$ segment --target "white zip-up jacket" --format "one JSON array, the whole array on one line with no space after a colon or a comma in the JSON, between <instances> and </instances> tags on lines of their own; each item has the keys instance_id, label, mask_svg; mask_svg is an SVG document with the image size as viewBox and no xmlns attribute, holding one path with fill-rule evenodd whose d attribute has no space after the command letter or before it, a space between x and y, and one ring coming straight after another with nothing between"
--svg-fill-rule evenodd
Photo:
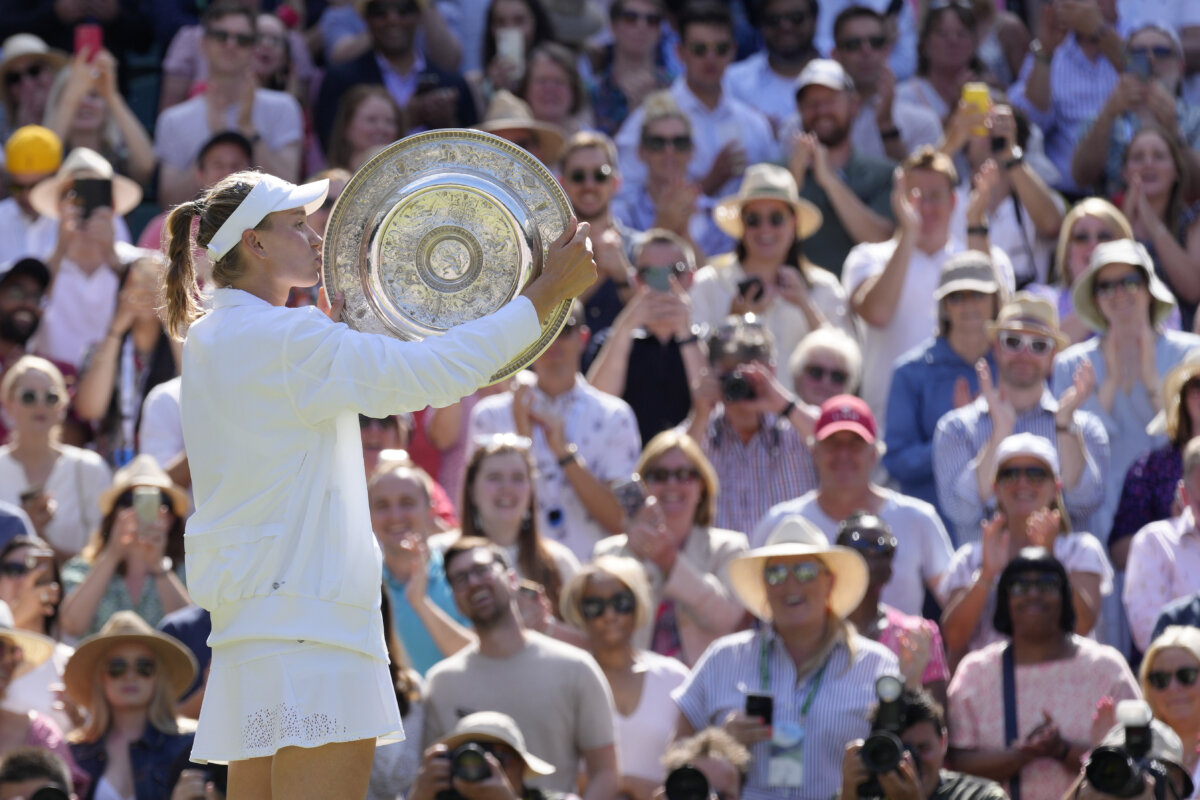
<instances>
[{"instance_id":1,"label":"white zip-up jacket","mask_svg":"<svg viewBox=\"0 0 1200 800\"><path fill-rule=\"evenodd\" d=\"M188 587L194 601L212 613L211 646L249 639L306 640L341 646L386 660L380 612L381 554L371 528L357 414L375 417L451 403L470 393L537 339L541 329L532 303L520 297L493 314L416 344L359 332L333 322L315 308L286 309L236 289L216 289L212 311L192 325L183 348L181 412L196 505L185 535Z\"/></svg>"}]
</instances>

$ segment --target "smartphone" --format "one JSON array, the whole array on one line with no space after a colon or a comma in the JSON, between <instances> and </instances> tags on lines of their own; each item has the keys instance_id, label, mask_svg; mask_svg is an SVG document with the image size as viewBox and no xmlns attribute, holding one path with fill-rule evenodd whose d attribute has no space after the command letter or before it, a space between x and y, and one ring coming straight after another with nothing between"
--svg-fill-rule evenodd
<instances>
[{"instance_id":1,"label":"smartphone","mask_svg":"<svg viewBox=\"0 0 1200 800\"><path fill-rule=\"evenodd\" d=\"M32 571L41 567L51 567L54 561L54 551L45 549L31 549L26 556L26 568Z\"/></svg>"},{"instance_id":2,"label":"smartphone","mask_svg":"<svg viewBox=\"0 0 1200 800\"><path fill-rule=\"evenodd\" d=\"M133 507L138 523L138 538L145 538L157 520L162 498L161 492L157 487L143 486L136 486L133 490Z\"/></svg>"},{"instance_id":3,"label":"smartphone","mask_svg":"<svg viewBox=\"0 0 1200 800\"><path fill-rule=\"evenodd\" d=\"M674 268L667 266L661 267L652 267L641 270L640 275L641 279L651 290L659 292L670 292L670 277Z\"/></svg>"},{"instance_id":4,"label":"smartphone","mask_svg":"<svg viewBox=\"0 0 1200 800\"><path fill-rule=\"evenodd\" d=\"M514 65L514 79L519 80L525 73L525 44L524 33L520 28L512 27L498 28L495 33L497 55L503 56Z\"/></svg>"},{"instance_id":5,"label":"smartphone","mask_svg":"<svg viewBox=\"0 0 1200 800\"><path fill-rule=\"evenodd\" d=\"M36 500L42 496L44 491L42 486L33 486L35 487L30 487L19 494L19 500L22 505Z\"/></svg>"},{"instance_id":6,"label":"smartphone","mask_svg":"<svg viewBox=\"0 0 1200 800\"><path fill-rule=\"evenodd\" d=\"M647 494L639 475L634 474L631 479L614 486L614 492L624 512L627 519L631 519L639 513L645 505Z\"/></svg>"},{"instance_id":7,"label":"smartphone","mask_svg":"<svg viewBox=\"0 0 1200 800\"><path fill-rule=\"evenodd\" d=\"M981 82L969 82L963 85L962 94L962 100L968 105L983 113L989 112L991 105L991 98L988 84ZM972 129L972 134L976 136L984 136L988 134L987 128L982 127Z\"/></svg>"},{"instance_id":8,"label":"smartphone","mask_svg":"<svg viewBox=\"0 0 1200 800\"><path fill-rule=\"evenodd\" d=\"M996 153L1004 151L1007 147L1007 138L1002 136L991 136L991 152Z\"/></svg>"},{"instance_id":9,"label":"smartphone","mask_svg":"<svg viewBox=\"0 0 1200 800\"><path fill-rule=\"evenodd\" d=\"M1131 52L1126 57L1126 71L1142 81L1149 81L1152 76L1152 67L1149 56L1146 52Z\"/></svg>"},{"instance_id":10,"label":"smartphone","mask_svg":"<svg viewBox=\"0 0 1200 800\"><path fill-rule=\"evenodd\" d=\"M74 31L74 54L87 52L87 61L91 62L103 47L103 30L100 25L92 23L82 23L75 26Z\"/></svg>"},{"instance_id":11,"label":"smartphone","mask_svg":"<svg viewBox=\"0 0 1200 800\"><path fill-rule=\"evenodd\" d=\"M522 579L519 583L518 590L520 594L535 601L544 590L542 584L526 579Z\"/></svg>"},{"instance_id":12,"label":"smartphone","mask_svg":"<svg viewBox=\"0 0 1200 800\"><path fill-rule=\"evenodd\" d=\"M737 286L739 294L749 302L756 302L762 297L764 290L763 281L757 277L751 277L738 282Z\"/></svg>"},{"instance_id":13,"label":"smartphone","mask_svg":"<svg viewBox=\"0 0 1200 800\"><path fill-rule=\"evenodd\" d=\"M76 178L73 182L72 190L81 209L84 219L88 218L97 208L112 207L113 200L112 183L111 179L93 178Z\"/></svg>"},{"instance_id":14,"label":"smartphone","mask_svg":"<svg viewBox=\"0 0 1200 800\"><path fill-rule=\"evenodd\" d=\"M755 717L764 719L764 724L771 725L773 718L773 695L764 693L747 693L746 697L745 710L746 717Z\"/></svg>"}]
</instances>

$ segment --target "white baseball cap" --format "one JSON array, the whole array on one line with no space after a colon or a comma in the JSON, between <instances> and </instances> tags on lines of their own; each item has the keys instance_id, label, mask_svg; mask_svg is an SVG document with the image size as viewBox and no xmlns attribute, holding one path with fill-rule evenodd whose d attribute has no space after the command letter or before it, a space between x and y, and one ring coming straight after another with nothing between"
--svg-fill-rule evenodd
<instances>
[{"instance_id":1,"label":"white baseball cap","mask_svg":"<svg viewBox=\"0 0 1200 800\"><path fill-rule=\"evenodd\" d=\"M328 192L330 180L326 179L298 186L275 176L263 173L258 182L219 229L206 247L215 261L223 257L239 242L244 231L253 229L268 215L274 212L300 208L310 215L321 206Z\"/></svg>"}]
</instances>

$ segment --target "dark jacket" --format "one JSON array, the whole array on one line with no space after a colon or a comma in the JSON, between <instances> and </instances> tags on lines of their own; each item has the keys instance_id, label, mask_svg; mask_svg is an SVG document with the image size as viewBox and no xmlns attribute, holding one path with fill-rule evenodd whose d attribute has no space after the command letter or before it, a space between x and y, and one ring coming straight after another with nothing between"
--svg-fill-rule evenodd
<instances>
[{"instance_id":1,"label":"dark jacket","mask_svg":"<svg viewBox=\"0 0 1200 800\"><path fill-rule=\"evenodd\" d=\"M194 733L166 734L147 724L141 738L130 744L130 757L135 785L136 800L168 800L172 787L170 778L172 767L180 753L190 751L194 737ZM91 786L84 800L92 800L98 783L106 768L107 755L103 738L95 742L72 744L71 751L79 767L91 776Z\"/></svg>"}]
</instances>

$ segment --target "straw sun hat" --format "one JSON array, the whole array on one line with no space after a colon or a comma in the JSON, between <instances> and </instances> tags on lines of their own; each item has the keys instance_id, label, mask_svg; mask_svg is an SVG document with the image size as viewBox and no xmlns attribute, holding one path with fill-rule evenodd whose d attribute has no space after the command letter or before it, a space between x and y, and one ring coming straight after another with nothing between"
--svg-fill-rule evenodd
<instances>
[{"instance_id":1,"label":"straw sun hat","mask_svg":"<svg viewBox=\"0 0 1200 800\"><path fill-rule=\"evenodd\" d=\"M791 206L796 222L796 231L798 239L806 239L819 229L823 220L821 212L816 206L800 197L795 179L788 169L775 165L763 163L750 166L745 173L737 194L723 199L715 208L713 214L714 220L719 228L736 240L740 240L744 232L742 209L747 203L757 200L775 200Z\"/></svg>"},{"instance_id":2,"label":"straw sun hat","mask_svg":"<svg viewBox=\"0 0 1200 800\"><path fill-rule=\"evenodd\" d=\"M1093 330L1102 333L1108 330L1108 323L1095 302L1094 289L1098 274L1104 268L1113 264L1127 264L1138 268L1143 274L1152 304L1152 322L1157 325L1163 322L1175 307L1176 301L1171 292L1156 274L1151 256L1141 243L1128 239L1118 239L1099 244L1093 252L1087 270L1072 286L1072 302L1078 316Z\"/></svg>"},{"instance_id":3,"label":"straw sun hat","mask_svg":"<svg viewBox=\"0 0 1200 800\"><path fill-rule=\"evenodd\" d=\"M13 674L13 680L31 671L51 657L55 648L55 642L49 637L15 628L14 619L10 608L7 603L0 601L0 639L6 640L22 650L22 661Z\"/></svg>"},{"instance_id":4,"label":"straw sun hat","mask_svg":"<svg viewBox=\"0 0 1200 800\"><path fill-rule=\"evenodd\" d=\"M52 219L59 218L59 204L65 185L78 177L91 177L112 180L113 213L120 217L135 209L142 200L142 191L139 185L129 178L115 173L110 162L97 152L85 147L76 147L70 153L54 175L39 182L31 191L29 201L32 207L42 216Z\"/></svg>"},{"instance_id":5,"label":"straw sun hat","mask_svg":"<svg viewBox=\"0 0 1200 800\"><path fill-rule=\"evenodd\" d=\"M765 621L772 619L763 569L768 559L792 556L817 556L834 576L829 602L830 610L840 619L844 619L860 604L868 585L868 569L862 556L851 548L831 545L821 531L801 516L786 516L773 529L764 546L750 551L732 561L729 567L730 582L735 593L747 609L757 617Z\"/></svg>"},{"instance_id":6,"label":"straw sun hat","mask_svg":"<svg viewBox=\"0 0 1200 800\"><path fill-rule=\"evenodd\" d=\"M566 139L561 127L536 119L528 103L508 90L498 90L494 94L486 110L483 121L476 125L476 129L494 133L507 130L528 130L538 134L540 141L540 149L547 163L555 163L561 155Z\"/></svg>"},{"instance_id":7,"label":"straw sun hat","mask_svg":"<svg viewBox=\"0 0 1200 800\"><path fill-rule=\"evenodd\" d=\"M83 640L67 663L64 671L63 680L68 696L84 706L92 702L92 688L100 662L112 648L129 642L147 646L154 654L158 662L158 666L171 688L174 696L181 696L192 683L197 671L197 662L191 652L175 638L155 630L134 611L119 611L113 614L98 633Z\"/></svg>"},{"instance_id":8,"label":"straw sun hat","mask_svg":"<svg viewBox=\"0 0 1200 800\"><path fill-rule=\"evenodd\" d=\"M118 470L114 476L113 484L100 495L98 503L102 514L106 516L111 512L118 498L125 492L136 486L158 487L168 499L176 516L182 517L187 515L189 507L189 497L158 465L152 456L143 454L136 457L126 465Z\"/></svg>"}]
</instances>

